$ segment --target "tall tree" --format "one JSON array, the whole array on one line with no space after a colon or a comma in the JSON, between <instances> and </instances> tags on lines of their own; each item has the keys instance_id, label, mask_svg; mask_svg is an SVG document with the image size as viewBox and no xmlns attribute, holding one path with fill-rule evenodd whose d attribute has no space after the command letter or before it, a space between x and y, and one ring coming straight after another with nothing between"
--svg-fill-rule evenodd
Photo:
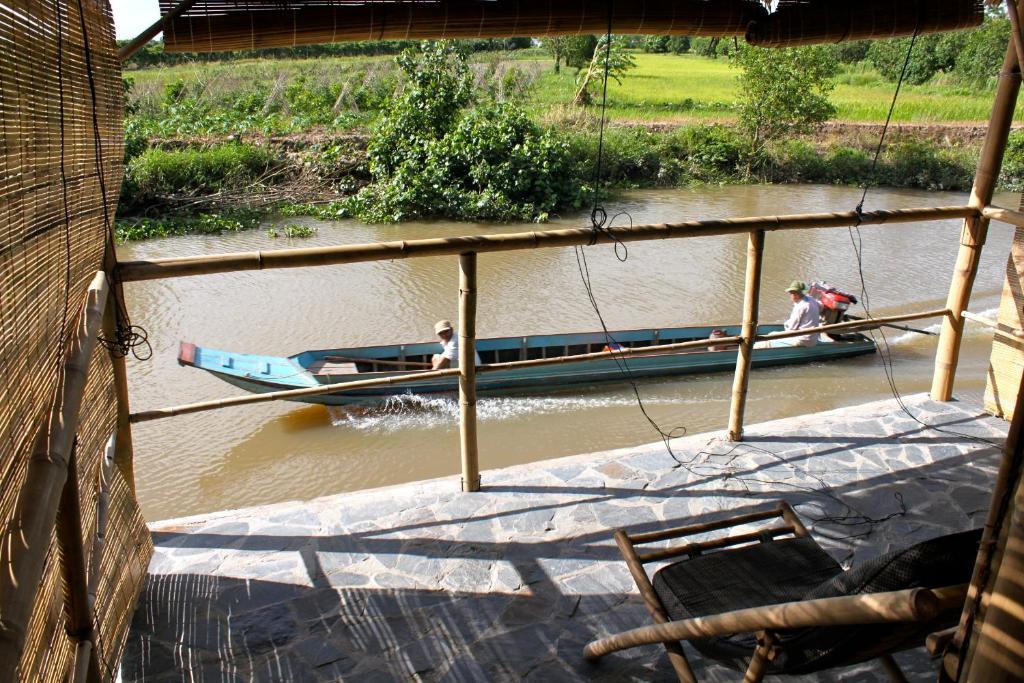
<instances>
[{"instance_id":1,"label":"tall tree","mask_svg":"<svg viewBox=\"0 0 1024 683\"><path fill-rule=\"evenodd\" d=\"M808 132L816 125L834 116L836 110L827 97L835 85L832 80L838 69L831 49L825 46L778 49L768 49L741 45L732 55L732 65L740 69L738 111L740 126L748 136L755 154L761 150L766 142L790 134Z\"/></svg>"}]
</instances>

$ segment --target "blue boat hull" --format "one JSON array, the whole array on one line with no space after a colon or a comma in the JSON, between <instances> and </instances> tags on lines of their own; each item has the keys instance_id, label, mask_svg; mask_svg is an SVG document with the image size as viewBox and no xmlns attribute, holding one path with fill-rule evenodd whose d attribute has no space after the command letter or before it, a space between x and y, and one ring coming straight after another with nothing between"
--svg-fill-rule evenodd
<instances>
[{"instance_id":1,"label":"blue boat hull","mask_svg":"<svg viewBox=\"0 0 1024 683\"><path fill-rule=\"evenodd\" d=\"M437 342L311 351L288 357L236 354L183 343L178 362L202 369L233 385L255 394L351 381L417 374L397 367L389 371L388 363L429 361L430 354L440 351ZM587 385L624 380L620 364L625 364L634 379L732 371L735 367L737 352L734 347L728 350L597 360L518 368L477 374L477 395L488 396L516 393L539 393L573 385ZM484 363L563 355L598 351L606 339L603 333L574 334L480 339L477 346ZM446 377L297 398L292 400L328 405L369 405L381 403L397 395L441 395L457 393L457 377ZM809 347L755 349L752 364L761 367L822 361L874 353L874 342L861 335L845 335L842 340L825 342ZM643 346L706 338L712 327L614 331L612 337L628 346ZM759 330L762 334L778 330L780 326L763 326ZM738 327L725 327L726 334L738 334Z\"/></svg>"}]
</instances>

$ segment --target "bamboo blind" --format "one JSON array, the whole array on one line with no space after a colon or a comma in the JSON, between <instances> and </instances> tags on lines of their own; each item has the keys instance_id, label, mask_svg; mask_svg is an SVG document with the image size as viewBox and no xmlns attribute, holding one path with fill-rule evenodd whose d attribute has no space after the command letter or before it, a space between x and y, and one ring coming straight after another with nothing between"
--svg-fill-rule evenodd
<instances>
[{"instance_id":1,"label":"bamboo blind","mask_svg":"<svg viewBox=\"0 0 1024 683\"><path fill-rule=\"evenodd\" d=\"M879 39L955 30L980 25L983 19L983 3L979 0L862 0L856 3L813 0L780 0L777 10L763 20L753 23L745 36L751 44L767 47L783 47L822 43L833 43L849 40Z\"/></svg>"},{"instance_id":2,"label":"bamboo blind","mask_svg":"<svg viewBox=\"0 0 1024 683\"><path fill-rule=\"evenodd\" d=\"M984 400L986 410L1008 420L1012 419L1024 364L1024 340L1014 338L1008 335L996 334L993 341ZM1009 329L1024 329L1024 228L1016 228L1006 267L1006 274L997 319L999 323Z\"/></svg>"},{"instance_id":3,"label":"bamboo blind","mask_svg":"<svg viewBox=\"0 0 1024 683\"><path fill-rule=\"evenodd\" d=\"M1 553L19 552L9 524L18 498L32 494L23 490L28 457L61 378L59 369L93 274L102 267L108 236L106 219L112 219L121 179L123 96L108 0L60 0L56 2L0 1L0 356L0 514L4 535ZM98 641L105 679L115 670L131 611L152 548L129 486L116 478L111 487L111 520L102 564L108 573L101 583L96 611L100 615ZM18 673L23 680L63 680L74 660L74 644L65 632L65 589L62 559L54 536L48 548L29 550L48 553ZM100 346L93 357L77 439L78 487L82 510L82 537L88 560L96 530L101 455L115 419L111 361ZM103 178L108 192L103 205L97 149L102 149ZM94 109L86 59L87 45L97 100Z\"/></svg>"},{"instance_id":4,"label":"bamboo blind","mask_svg":"<svg viewBox=\"0 0 1024 683\"><path fill-rule=\"evenodd\" d=\"M751 22L767 13L759 0L635 0L628 2L581 0L371 0L362 3L349 0L272 1L201 0L180 17L172 21L164 34L165 50L178 52L235 50L361 40L538 36L606 32L610 13L614 33L672 34L716 36L742 36ZM160 0L161 14L166 14L177 4L176 0Z\"/></svg>"},{"instance_id":5,"label":"bamboo blind","mask_svg":"<svg viewBox=\"0 0 1024 683\"><path fill-rule=\"evenodd\" d=\"M981 0L864 0L854 3L825 0L781 0L775 11L769 14L760 0L637 0L626 2L606 0L321 0L200 0L179 17L171 21L164 34L165 49L172 52L207 52L367 40L501 37L604 33L611 22L612 31L621 34L672 34L721 37L746 35L749 42L766 47L889 37L960 29L980 24L983 16ZM160 0L161 13L167 15L180 0Z\"/></svg>"}]
</instances>

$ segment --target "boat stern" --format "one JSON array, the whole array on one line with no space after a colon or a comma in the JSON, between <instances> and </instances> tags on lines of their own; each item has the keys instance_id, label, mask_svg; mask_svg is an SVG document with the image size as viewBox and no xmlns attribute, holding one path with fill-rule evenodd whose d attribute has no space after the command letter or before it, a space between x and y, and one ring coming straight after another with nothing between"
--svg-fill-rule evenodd
<instances>
[{"instance_id":1,"label":"boat stern","mask_svg":"<svg viewBox=\"0 0 1024 683\"><path fill-rule=\"evenodd\" d=\"M180 366L196 366L195 360L197 348L195 344L189 342L181 341L179 344L179 350L177 359Z\"/></svg>"}]
</instances>

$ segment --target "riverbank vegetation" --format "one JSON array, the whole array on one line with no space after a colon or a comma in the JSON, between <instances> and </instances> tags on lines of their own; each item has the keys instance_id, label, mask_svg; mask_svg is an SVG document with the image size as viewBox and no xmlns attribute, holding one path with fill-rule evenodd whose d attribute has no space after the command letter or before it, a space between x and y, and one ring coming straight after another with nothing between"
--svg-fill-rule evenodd
<instances>
[{"instance_id":1,"label":"riverbank vegetation","mask_svg":"<svg viewBox=\"0 0 1024 683\"><path fill-rule=\"evenodd\" d=\"M126 76L126 168L117 232L121 239L252 228L267 212L380 222L437 216L463 220L536 221L585 206L593 199L598 148L595 92L587 82L598 40L576 39L561 45L500 41L382 46L378 43L301 55L279 49L272 58L238 54L219 61L165 63L153 47ZM975 32L990 42L979 42L971 32L921 39L911 85L904 85L884 151L875 165L871 160L894 87L887 64L908 47L906 40L768 53L721 41L644 38L618 39L612 50L623 63L608 87L608 126L603 145L602 178L611 188L741 182L810 182L969 190L991 99L1000 54L982 54L1006 20L993 19ZM1013 133L1002 180L1006 189L1024 189L1024 136ZM786 75L797 84L783 92L770 88L758 92L756 76ZM816 116L783 121L751 115L752 110L777 114L785 105ZM971 54L972 64L964 65L952 53Z\"/></svg>"}]
</instances>

